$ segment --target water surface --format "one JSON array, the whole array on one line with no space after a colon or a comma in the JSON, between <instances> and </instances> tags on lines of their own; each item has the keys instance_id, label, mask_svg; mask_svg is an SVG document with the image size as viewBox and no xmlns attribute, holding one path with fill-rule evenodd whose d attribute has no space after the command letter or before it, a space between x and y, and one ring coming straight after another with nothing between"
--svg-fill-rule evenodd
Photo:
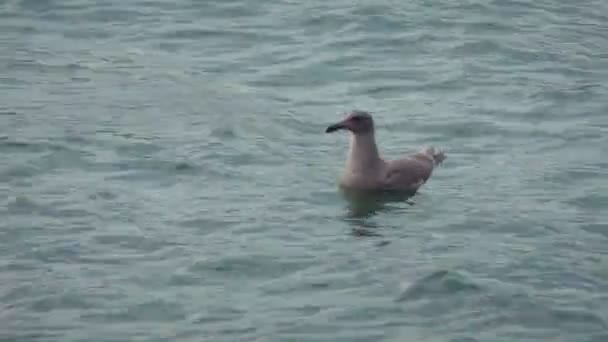
<instances>
[{"instance_id":1,"label":"water surface","mask_svg":"<svg viewBox=\"0 0 608 342\"><path fill-rule=\"evenodd\" d=\"M604 1L350 1L174 1L6 0L0 3L0 154L0 339L10 341L603 341L608 340L608 194L606 151L608 144L608 4ZM377 203L356 211L336 188L348 144L345 134L324 135L324 128L354 108L372 111L376 120L378 142L384 154L392 158L430 144L446 150L449 158L411 202Z\"/></svg>"}]
</instances>

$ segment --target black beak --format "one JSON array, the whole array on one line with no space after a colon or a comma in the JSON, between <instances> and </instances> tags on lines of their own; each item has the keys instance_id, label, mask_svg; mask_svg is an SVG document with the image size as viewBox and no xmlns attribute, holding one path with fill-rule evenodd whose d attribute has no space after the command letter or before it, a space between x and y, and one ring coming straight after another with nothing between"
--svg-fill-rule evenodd
<instances>
[{"instance_id":1,"label":"black beak","mask_svg":"<svg viewBox=\"0 0 608 342\"><path fill-rule=\"evenodd\" d=\"M339 123L331 125L326 128L325 132L328 133L334 132L341 129L345 129L345 127L342 123Z\"/></svg>"}]
</instances>

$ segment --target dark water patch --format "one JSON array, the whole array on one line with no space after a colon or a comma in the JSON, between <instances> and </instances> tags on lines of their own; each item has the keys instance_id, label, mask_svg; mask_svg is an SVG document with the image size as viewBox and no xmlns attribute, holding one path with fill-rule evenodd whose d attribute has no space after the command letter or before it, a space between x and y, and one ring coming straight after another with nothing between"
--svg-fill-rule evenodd
<instances>
[{"instance_id":1,"label":"dark water patch","mask_svg":"<svg viewBox=\"0 0 608 342\"><path fill-rule=\"evenodd\" d=\"M21 18L21 17L18 12L14 10L11 6L5 5L0 13L0 19L10 19Z\"/></svg>"},{"instance_id":2,"label":"dark water patch","mask_svg":"<svg viewBox=\"0 0 608 342\"><path fill-rule=\"evenodd\" d=\"M0 272L5 272L9 273L14 272L26 272L34 271L40 268L39 264L32 260L26 260L16 259L14 260L5 260L0 263ZM6 234L1 234L5 237L6 237Z\"/></svg>"},{"instance_id":3,"label":"dark water patch","mask_svg":"<svg viewBox=\"0 0 608 342\"><path fill-rule=\"evenodd\" d=\"M560 322L565 323L569 325L587 325L599 327L603 328L604 330L608 330L608 325L601 315L600 315L588 310L578 309L551 309L550 313L553 319Z\"/></svg>"},{"instance_id":4,"label":"dark water patch","mask_svg":"<svg viewBox=\"0 0 608 342\"><path fill-rule=\"evenodd\" d=\"M60 145L56 145L52 144L35 142L19 141L12 140L5 136L0 142L0 149L7 152L11 152L11 150L18 150L26 152L38 152L52 150L60 150L65 148Z\"/></svg>"},{"instance_id":5,"label":"dark water patch","mask_svg":"<svg viewBox=\"0 0 608 342\"><path fill-rule=\"evenodd\" d=\"M509 135L509 132L494 122L471 118L470 121L464 122L452 121L449 125L443 122L419 124L416 128L418 132L425 132L437 134L444 136L448 135L456 138L465 137L469 139L479 138L493 136L493 137Z\"/></svg>"},{"instance_id":6,"label":"dark water patch","mask_svg":"<svg viewBox=\"0 0 608 342\"><path fill-rule=\"evenodd\" d=\"M40 245L29 251L24 251L21 257L26 258L32 258L46 264L55 264L78 263L85 248L81 242L63 241L57 241L53 243L45 245Z\"/></svg>"},{"instance_id":7,"label":"dark water patch","mask_svg":"<svg viewBox=\"0 0 608 342\"><path fill-rule=\"evenodd\" d=\"M376 247L384 247L390 244L392 242L388 240L382 240L384 241L380 241L375 244Z\"/></svg>"},{"instance_id":8,"label":"dark water patch","mask_svg":"<svg viewBox=\"0 0 608 342\"><path fill-rule=\"evenodd\" d=\"M246 315L247 311L233 307L227 306L210 305L205 312L192 315L188 320L192 323L199 324L209 324L221 322L231 322L239 319Z\"/></svg>"},{"instance_id":9,"label":"dark water patch","mask_svg":"<svg viewBox=\"0 0 608 342\"><path fill-rule=\"evenodd\" d=\"M588 232L601 235L605 238L608 238L608 223L590 223L586 224L583 224L580 228Z\"/></svg>"},{"instance_id":10,"label":"dark water patch","mask_svg":"<svg viewBox=\"0 0 608 342\"><path fill-rule=\"evenodd\" d=\"M120 131L116 129L100 128L95 131L99 138L105 134L107 134L112 137L123 138L129 141L129 143L123 146L127 148L131 147L135 148L148 146L151 147L155 147L155 145L151 143L156 139L155 137L133 132L124 131ZM128 109L143 109L138 106L134 106L133 108L125 108ZM144 105L143 110L148 108L148 106Z\"/></svg>"},{"instance_id":11,"label":"dark water patch","mask_svg":"<svg viewBox=\"0 0 608 342\"><path fill-rule=\"evenodd\" d=\"M73 76L72 78L71 76L71 81L75 83L87 83L91 82L91 78L87 77L79 77Z\"/></svg>"},{"instance_id":12,"label":"dark water patch","mask_svg":"<svg viewBox=\"0 0 608 342\"><path fill-rule=\"evenodd\" d=\"M34 111L39 111L45 108L45 104L36 104L36 101L33 101L33 103L31 103L16 105L14 107L16 110L25 112Z\"/></svg>"},{"instance_id":13,"label":"dark water patch","mask_svg":"<svg viewBox=\"0 0 608 342\"><path fill-rule=\"evenodd\" d=\"M303 67L295 67L290 70L290 76L282 72L278 73L264 75L256 79L251 80L248 85L253 87L268 88L278 87L295 88L304 86L308 84L312 87L320 87L327 86L335 82L335 79L342 79L345 74L345 72L331 68L324 64L318 63L312 63Z\"/></svg>"},{"instance_id":14,"label":"dark water patch","mask_svg":"<svg viewBox=\"0 0 608 342\"><path fill-rule=\"evenodd\" d=\"M42 214L51 215L52 209L43 204L38 202L30 197L25 195L17 195L9 202L7 208L9 214L23 214L27 215L36 214Z\"/></svg>"},{"instance_id":15,"label":"dark water patch","mask_svg":"<svg viewBox=\"0 0 608 342\"><path fill-rule=\"evenodd\" d=\"M26 148L31 147L34 145L27 143L23 142L9 141L5 141L7 142L3 142L0 146L7 148L16 148L14 149L21 148Z\"/></svg>"},{"instance_id":16,"label":"dark water patch","mask_svg":"<svg viewBox=\"0 0 608 342\"><path fill-rule=\"evenodd\" d=\"M87 207L86 203L58 203L29 197L25 195L18 195L7 202L7 213L16 218L20 217L29 218L27 224L6 230L12 233L22 230L26 235L38 230L43 231L53 231L54 234L71 234L78 231L83 232L91 230L94 225L90 222L97 220L98 216L94 211ZM69 196L64 193L63 196Z\"/></svg>"},{"instance_id":17,"label":"dark water patch","mask_svg":"<svg viewBox=\"0 0 608 342\"><path fill-rule=\"evenodd\" d=\"M163 51L173 53L177 53L186 47L186 43L177 41L168 41L170 42L165 41L161 41L156 44L158 44L158 48Z\"/></svg>"},{"instance_id":18,"label":"dark water patch","mask_svg":"<svg viewBox=\"0 0 608 342\"><path fill-rule=\"evenodd\" d=\"M118 194L115 193L107 190L101 190L89 195L89 199L94 200L105 200L109 201L114 200L118 198Z\"/></svg>"},{"instance_id":19,"label":"dark water patch","mask_svg":"<svg viewBox=\"0 0 608 342\"><path fill-rule=\"evenodd\" d=\"M296 321L280 328L278 336L283 340L290 341L322 341L329 338L331 341L348 342L355 342L378 341L390 340L390 333L381 327L371 326L367 322L363 322L359 325L349 325L345 327L344 324L338 324L332 321L321 321L312 319L310 320Z\"/></svg>"},{"instance_id":20,"label":"dark water patch","mask_svg":"<svg viewBox=\"0 0 608 342\"><path fill-rule=\"evenodd\" d=\"M372 4L361 6L355 6L351 13L352 17L348 18L351 21L356 23L358 30L369 34L380 33L386 36L386 32L402 32L411 29L413 21L405 20L403 16L397 15L387 5Z\"/></svg>"},{"instance_id":21,"label":"dark water patch","mask_svg":"<svg viewBox=\"0 0 608 342\"><path fill-rule=\"evenodd\" d=\"M143 259L148 259L148 257L143 258L139 256L126 255L113 253L112 255L105 255L101 254L93 255L83 255L79 257L79 262L83 264L95 265L99 265L104 267L117 266L126 266Z\"/></svg>"},{"instance_id":22,"label":"dark water patch","mask_svg":"<svg viewBox=\"0 0 608 342\"><path fill-rule=\"evenodd\" d=\"M53 63L38 59L26 58L15 58L10 61L9 68L19 69L27 72L48 73L58 74L65 78L67 71L68 77L73 76L70 74L89 69L87 65L77 61L65 61L58 63ZM71 90L74 91L74 89L67 89L54 89L57 93ZM66 86L66 81L57 81L57 83Z\"/></svg>"},{"instance_id":23,"label":"dark water patch","mask_svg":"<svg viewBox=\"0 0 608 342\"><path fill-rule=\"evenodd\" d=\"M404 85L406 84L394 85L387 84L381 85L369 85L366 84L355 91L360 94L375 95L379 95L388 96L398 94L402 94L405 92L412 90L412 86Z\"/></svg>"},{"instance_id":24,"label":"dark water patch","mask_svg":"<svg viewBox=\"0 0 608 342\"><path fill-rule=\"evenodd\" d=\"M114 149L119 155L130 156L136 156L142 158L148 158L152 155L161 151L162 147L157 144L153 142L149 142L144 138L131 139L135 136L131 136L128 134L118 134L118 136L131 140L128 143L115 141L111 143L115 144ZM137 141L139 140L145 140L143 141Z\"/></svg>"},{"instance_id":25,"label":"dark water patch","mask_svg":"<svg viewBox=\"0 0 608 342\"><path fill-rule=\"evenodd\" d=\"M103 31L97 28L93 29L85 29L66 31L63 32L63 36L68 39L104 39L113 37L115 35L111 32L107 31ZM82 68L82 65L76 64L73 68Z\"/></svg>"},{"instance_id":26,"label":"dark water patch","mask_svg":"<svg viewBox=\"0 0 608 342\"><path fill-rule=\"evenodd\" d=\"M234 128L230 127L218 127L216 128L215 128L211 131L210 136L215 138L222 139L233 139L237 137L237 134Z\"/></svg>"},{"instance_id":27,"label":"dark water patch","mask_svg":"<svg viewBox=\"0 0 608 342\"><path fill-rule=\"evenodd\" d=\"M450 339L450 342L477 342L481 340L479 340L473 337L469 336L457 336ZM464 335L468 335L470 334L466 334Z\"/></svg>"},{"instance_id":28,"label":"dark water patch","mask_svg":"<svg viewBox=\"0 0 608 342\"><path fill-rule=\"evenodd\" d=\"M145 13L134 9L124 8L93 8L81 14L81 17L91 23L99 22L104 23L126 22L138 20L139 17L145 16Z\"/></svg>"},{"instance_id":29,"label":"dark water patch","mask_svg":"<svg viewBox=\"0 0 608 342\"><path fill-rule=\"evenodd\" d=\"M105 179L110 180L132 181L139 182L161 182L160 184L167 185L174 184L178 181L180 177L199 174L205 171L198 168L195 164L188 162L177 162L168 160L154 159L147 159L143 158L123 159L124 160L114 162L92 163L88 163L88 167L91 171L106 174Z\"/></svg>"},{"instance_id":30,"label":"dark water patch","mask_svg":"<svg viewBox=\"0 0 608 342\"><path fill-rule=\"evenodd\" d=\"M30 309L36 312L52 312L58 310L86 310L95 307L97 304L87 298L87 296L82 293L68 290L61 293L47 296L33 300L30 305Z\"/></svg>"},{"instance_id":31,"label":"dark water patch","mask_svg":"<svg viewBox=\"0 0 608 342\"><path fill-rule=\"evenodd\" d=\"M170 286L203 286L205 282L205 278L201 275L188 272L177 272L172 274L169 279L167 283Z\"/></svg>"},{"instance_id":32,"label":"dark water patch","mask_svg":"<svg viewBox=\"0 0 608 342\"><path fill-rule=\"evenodd\" d=\"M21 0L17 2L21 8L25 10L31 10L37 13L54 12L68 12L76 10L86 9L88 7L86 2L63 1L49 0L44 1L30 0Z\"/></svg>"},{"instance_id":33,"label":"dark water patch","mask_svg":"<svg viewBox=\"0 0 608 342\"><path fill-rule=\"evenodd\" d=\"M462 23L465 30L473 35L484 35L493 36L497 34L506 34L516 32L518 32L519 28L513 25L511 25L505 20L504 22L500 21L489 21L483 17L478 20L474 21L466 21ZM480 7L484 5L479 4L471 5L472 6L479 5L478 10L483 11L485 10Z\"/></svg>"},{"instance_id":34,"label":"dark water patch","mask_svg":"<svg viewBox=\"0 0 608 342\"><path fill-rule=\"evenodd\" d=\"M550 329L557 326L566 327L572 332L581 331L606 330L607 326L605 320L597 313L578 303L558 306L557 301L552 299L550 295L541 289L535 292L526 287L509 285L505 283L494 283L489 289L487 296L480 297L480 304L487 306L486 310L496 308L500 314L494 324L514 324L529 328Z\"/></svg>"},{"instance_id":35,"label":"dark water patch","mask_svg":"<svg viewBox=\"0 0 608 342\"><path fill-rule=\"evenodd\" d=\"M506 308L501 308L505 313L502 318L502 324L511 324L524 327L528 329L551 329L557 327L573 333L582 333L587 334L591 332L606 332L606 322L597 314L590 311L582 310L567 310L555 309L543 303L534 304L533 300L531 303L517 303L515 308L513 303ZM497 325L501 323L496 322Z\"/></svg>"},{"instance_id":36,"label":"dark water patch","mask_svg":"<svg viewBox=\"0 0 608 342\"><path fill-rule=\"evenodd\" d=\"M233 2L230 1L226 2L211 2L201 3L193 0L189 6L193 11L201 11L206 16L211 16L215 18L220 18L224 17L248 19L252 16L263 16L268 12L264 10L265 5L259 6L251 6L245 3Z\"/></svg>"},{"instance_id":37,"label":"dark water patch","mask_svg":"<svg viewBox=\"0 0 608 342\"><path fill-rule=\"evenodd\" d=\"M569 199L567 202L569 204L585 210L599 210L603 209L608 208L608 195L597 192L598 193L588 193L584 195ZM568 178L571 179L582 179L580 178Z\"/></svg>"},{"instance_id":38,"label":"dark water patch","mask_svg":"<svg viewBox=\"0 0 608 342\"><path fill-rule=\"evenodd\" d=\"M129 250L139 252L150 252L159 250L166 246L166 242L162 241L157 238L140 235L126 234L111 234L96 234L91 237L92 242L99 245L110 245L123 250Z\"/></svg>"},{"instance_id":39,"label":"dark water patch","mask_svg":"<svg viewBox=\"0 0 608 342\"><path fill-rule=\"evenodd\" d=\"M221 37L226 36L227 32L209 28L210 29L198 28L192 28L188 29L183 29L175 30L163 33L161 37L165 39L189 39L211 37ZM243 32L236 32L237 35Z\"/></svg>"},{"instance_id":40,"label":"dark water patch","mask_svg":"<svg viewBox=\"0 0 608 342\"><path fill-rule=\"evenodd\" d=\"M64 162L68 165L78 164L78 160L86 156L91 155L87 152L76 147L78 146L61 143L30 141L20 141L8 138L4 139L0 139L0 152L9 153L36 153L41 155L33 163L45 169L51 166L61 167Z\"/></svg>"},{"instance_id":41,"label":"dark water patch","mask_svg":"<svg viewBox=\"0 0 608 342\"><path fill-rule=\"evenodd\" d=\"M577 180L584 179L575 176L584 174L589 179L599 179L603 177L603 172L600 172L588 170L573 170L572 167L574 164L570 163L570 165L561 165L561 167L554 167L547 169L545 174L543 176L543 180L555 184L572 184ZM600 204L604 203L606 199L604 195L598 191L592 191L569 199L571 205L574 205L583 208L590 206L591 209L596 204Z\"/></svg>"},{"instance_id":42,"label":"dark water patch","mask_svg":"<svg viewBox=\"0 0 608 342\"><path fill-rule=\"evenodd\" d=\"M143 301L139 303L121 307L101 309L96 310L93 312L86 312L81 315L81 320L86 322L107 323L142 322L172 322L185 319L188 316L183 307L180 303L160 298Z\"/></svg>"},{"instance_id":43,"label":"dark water patch","mask_svg":"<svg viewBox=\"0 0 608 342\"><path fill-rule=\"evenodd\" d=\"M378 322L377 317L384 317L388 316L401 315L405 314L401 307L392 303L385 303L382 305L361 305L361 307L355 304L351 307L346 308L336 315L335 316L335 320L353 328L357 326L366 326L371 327L380 325L383 326L385 322Z\"/></svg>"},{"instance_id":44,"label":"dark water patch","mask_svg":"<svg viewBox=\"0 0 608 342\"><path fill-rule=\"evenodd\" d=\"M280 296L287 296L296 294L305 296L312 291L330 296L344 292L354 291L357 289L363 288L367 285L377 283L375 279L362 274L358 264L353 262L344 261L342 267L318 267L318 264L312 263L303 263L299 272L293 272L287 273L282 277L270 280L261 284L259 288L265 295ZM324 270L319 273L319 269Z\"/></svg>"},{"instance_id":45,"label":"dark water patch","mask_svg":"<svg viewBox=\"0 0 608 342\"><path fill-rule=\"evenodd\" d=\"M55 217L64 219L68 221L72 218L85 218L88 220L97 217L97 215L89 209L80 208L76 207L75 208L65 207L59 207L59 205L53 205L53 211ZM79 204L74 204L71 206L79 206L83 204L81 203Z\"/></svg>"},{"instance_id":46,"label":"dark water patch","mask_svg":"<svg viewBox=\"0 0 608 342\"><path fill-rule=\"evenodd\" d=\"M180 171L190 171L195 169L195 166L192 164L185 162L178 162L175 166L175 170Z\"/></svg>"},{"instance_id":47,"label":"dark water patch","mask_svg":"<svg viewBox=\"0 0 608 342\"><path fill-rule=\"evenodd\" d=\"M483 290L468 291L465 297L461 291L454 292L451 296L441 292L403 302L405 310L416 314L410 323L422 326L426 326L441 334L468 336L472 330L478 332L483 336L490 335L495 336L496 332L502 331L510 336L530 337L534 336L545 337L567 331L572 334L584 334L605 332L606 324L601 316L591 310L579 306L563 308L557 308L551 298L542 295L542 291L534 292L526 287L511 285L496 281L484 281Z\"/></svg>"},{"instance_id":48,"label":"dark water patch","mask_svg":"<svg viewBox=\"0 0 608 342\"><path fill-rule=\"evenodd\" d=\"M481 40L475 41L464 42L453 48L451 52L456 56L454 57L460 57L474 55L485 55L489 54L496 55L499 48L499 43L495 41L491 40Z\"/></svg>"},{"instance_id":49,"label":"dark water patch","mask_svg":"<svg viewBox=\"0 0 608 342\"><path fill-rule=\"evenodd\" d=\"M343 13L332 12L326 11L328 12L318 12L308 16L299 16L296 20L300 21L307 30L312 33L313 32L321 34L324 34L329 31L333 32L337 36L344 36L339 33L343 33L346 27L352 27L355 25L348 25L353 23L348 16Z\"/></svg>"},{"instance_id":50,"label":"dark water patch","mask_svg":"<svg viewBox=\"0 0 608 342\"><path fill-rule=\"evenodd\" d=\"M326 307L322 305L306 304L301 305L293 305L280 309L288 314L294 314L298 315L311 316L322 312Z\"/></svg>"},{"instance_id":51,"label":"dark water patch","mask_svg":"<svg viewBox=\"0 0 608 342\"><path fill-rule=\"evenodd\" d=\"M39 64L37 60L31 57L24 57L18 56L20 57L15 57L10 59L8 63L7 67L11 69L20 69L29 71L34 68L39 66Z\"/></svg>"},{"instance_id":52,"label":"dark water patch","mask_svg":"<svg viewBox=\"0 0 608 342\"><path fill-rule=\"evenodd\" d=\"M362 221L363 218L370 218L378 214L399 211L410 206L414 205L413 197L416 193L410 192L372 191L358 191L353 189L349 189L341 187L339 190L341 195L347 202L347 211L346 220L355 224L360 223L365 228L374 228L372 227L365 227L366 221Z\"/></svg>"},{"instance_id":53,"label":"dark water patch","mask_svg":"<svg viewBox=\"0 0 608 342\"><path fill-rule=\"evenodd\" d=\"M356 227L351 229L351 234L356 237L382 237L383 235L379 232L376 230L371 229L362 227Z\"/></svg>"},{"instance_id":54,"label":"dark water patch","mask_svg":"<svg viewBox=\"0 0 608 342\"><path fill-rule=\"evenodd\" d=\"M13 341L34 342L44 340L61 340L65 335L65 331L69 329L69 327L53 327L52 329L46 328L42 328L38 326L34 327L30 326L28 331L19 331L15 330L10 332L0 332L0 341L4 342ZM37 332L36 330L42 330ZM6 337L6 339L2 338Z\"/></svg>"},{"instance_id":55,"label":"dark water patch","mask_svg":"<svg viewBox=\"0 0 608 342\"><path fill-rule=\"evenodd\" d=\"M232 323L218 326L214 327L211 332L218 335L233 339L238 338L242 338L245 340L255 340L255 334L259 329L253 322L245 321L239 324L239 326Z\"/></svg>"},{"instance_id":56,"label":"dark water patch","mask_svg":"<svg viewBox=\"0 0 608 342\"><path fill-rule=\"evenodd\" d=\"M226 40L246 40L254 42L256 41L277 40L282 40L283 36L276 34L258 32L249 30L245 28L239 29L198 28L191 28L175 29L173 30L162 32L158 35L161 39L172 40L183 40L206 39L212 39L221 40L222 43Z\"/></svg>"},{"instance_id":57,"label":"dark water patch","mask_svg":"<svg viewBox=\"0 0 608 342\"><path fill-rule=\"evenodd\" d=\"M243 176L244 176L243 168L252 165L260 165L259 157L262 157L260 151L251 149L240 151L226 151L226 149L222 152L207 152L204 157L205 161L214 163L219 167L221 164L222 174L238 173ZM210 165L205 169L220 171L220 168L215 168Z\"/></svg>"},{"instance_id":58,"label":"dark water patch","mask_svg":"<svg viewBox=\"0 0 608 342\"><path fill-rule=\"evenodd\" d=\"M170 225L174 225L178 227L188 228L192 231L197 235L204 235L209 234L215 232L219 230L225 230L230 229L241 222L237 218L231 219L228 218L224 219L220 219L212 217L207 213L200 215L206 217L191 218L183 219L169 222Z\"/></svg>"},{"instance_id":59,"label":"dark water patch","mask_svg":"<svg viewBox=\"0 0 608 342\"><path fill-rule=\"evenodd\" d=\"M334 49L350 49L353 51L352 54L346 55L341 54L337 56L333 56L328 62L329 65L336 66L342 66L346 68L352 67L352 64L347 64L343 65L340 62L336 63L335 61L349 61L349 60L361 62L366 60L366 56L360 53L356 52L358 47L365 46L368 37L364 35L348 35L340 39L330 40L323 43L323 46ZM307 60L302 57L299 57L298 60ZM330 62L333 60L334 62Z\"/></svg>"},{"instance_id":60,"label":"dark water patch","mask_svg":"<svg viewBox=\"0 0 608 342\"><path fill-rule=\"evenodd\" d=\"M576 88L576 87L566 88L554 85L546 85L531 93L529 97L537 101L549 101L556 104L563 103L570 105L574 101L588 101L599 95L593 91L593 86ZM574 115L578 116L583 113L577 113Z\"/></svg>"},{"instance_id":61,"label":"dark water patch","mask_svg":"<svg viewBox=\"0 0 608 342\"><path fill-rule=\"evenodd\" d=\"M259 278L284 276L309 266L309 262L297 261L291 261L279 260L282 258L266 256L258 256L254 258L246 257L226 257L214 260L202 261L198 261L189 267L187 271L197 274L208 274L210 272L218 277L222 278L239 279L244 278L254 279Z\"/></svg>"}]
</instances>

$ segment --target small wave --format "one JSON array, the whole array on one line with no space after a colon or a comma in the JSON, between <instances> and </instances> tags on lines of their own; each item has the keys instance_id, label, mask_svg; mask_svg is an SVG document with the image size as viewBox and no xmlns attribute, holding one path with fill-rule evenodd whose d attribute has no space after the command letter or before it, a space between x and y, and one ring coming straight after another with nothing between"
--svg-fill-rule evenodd
<instances>
[{"instance_id":1,"label":"small wave","mask_svg":"<svg viewBox=\"0 0 608 342\"><path fill-rule=\"evenodd\" d=\"M104 310L93 313L85 314L81 317L86 321L93 322L131 322L136 321L159 322L174 321L186 319L186 314L182 305L174 301L166 299L160 298L143 301L140 303L134 304L119 310Z\"/></svg>"},{"instance_id":2,"label":"small wave","mask_svg":"<svg viewBox=\"0 0 608 342\"><path fill-rule=\"evenodd\" d=\"M205 260L196 262L188 268L189 273L197 274L198 273L206 273L211 272L229 277L254 277L283 276L297 271L302 268L310 266L309 264L296 262L282 261L273 258L260 256L242 256L238 257L226 257L215 260Z\"/></svg>"},{"instance_id":3,"label":"small wave","mask_svg":"<svg viewBox=\"0 0 608 342\"><path fill-rule=\"evenodd\" d=\"M12 140L7 137L2 137L0 140L0 151L5 150L20 150L21 153L27 151L32 152L57 151L68 151L71 149L60 144L56 144L45 142L35 142Z\"/></svg>"},{"instance_id":4,"label":"small wave","mask_svg":"<svg viewBox=\"0 0 608 342\"><path fill-rule=\"evenodd\" d=\"M456 293L473 291L474 292L481 290L481 287L473 282L473 281L463 274L455 271L444 270L440 270L420 279L409 285L400 297L399 300L414 300L429 296L448 295Z\"/></svg>"}]
</instances>

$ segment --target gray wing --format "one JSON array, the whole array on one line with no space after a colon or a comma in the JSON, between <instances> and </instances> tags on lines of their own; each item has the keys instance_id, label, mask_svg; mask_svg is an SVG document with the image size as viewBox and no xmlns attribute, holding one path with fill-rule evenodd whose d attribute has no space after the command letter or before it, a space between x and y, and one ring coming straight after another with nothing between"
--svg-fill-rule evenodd
<instances>
[{"instance_id":1,"label":"gray wing","mask_svg":"<svg viewBox=\"0 0 608 342\"><path fill-rule=\"evenodd\" d=\"M427 158L421 158L417 155L403 159L395 160L387 163L386 167L386 171L383 183L384 187L388 189L405 190L416 190L428 180L432 173L435 164Z\"/></svg>"}]
</instances>

